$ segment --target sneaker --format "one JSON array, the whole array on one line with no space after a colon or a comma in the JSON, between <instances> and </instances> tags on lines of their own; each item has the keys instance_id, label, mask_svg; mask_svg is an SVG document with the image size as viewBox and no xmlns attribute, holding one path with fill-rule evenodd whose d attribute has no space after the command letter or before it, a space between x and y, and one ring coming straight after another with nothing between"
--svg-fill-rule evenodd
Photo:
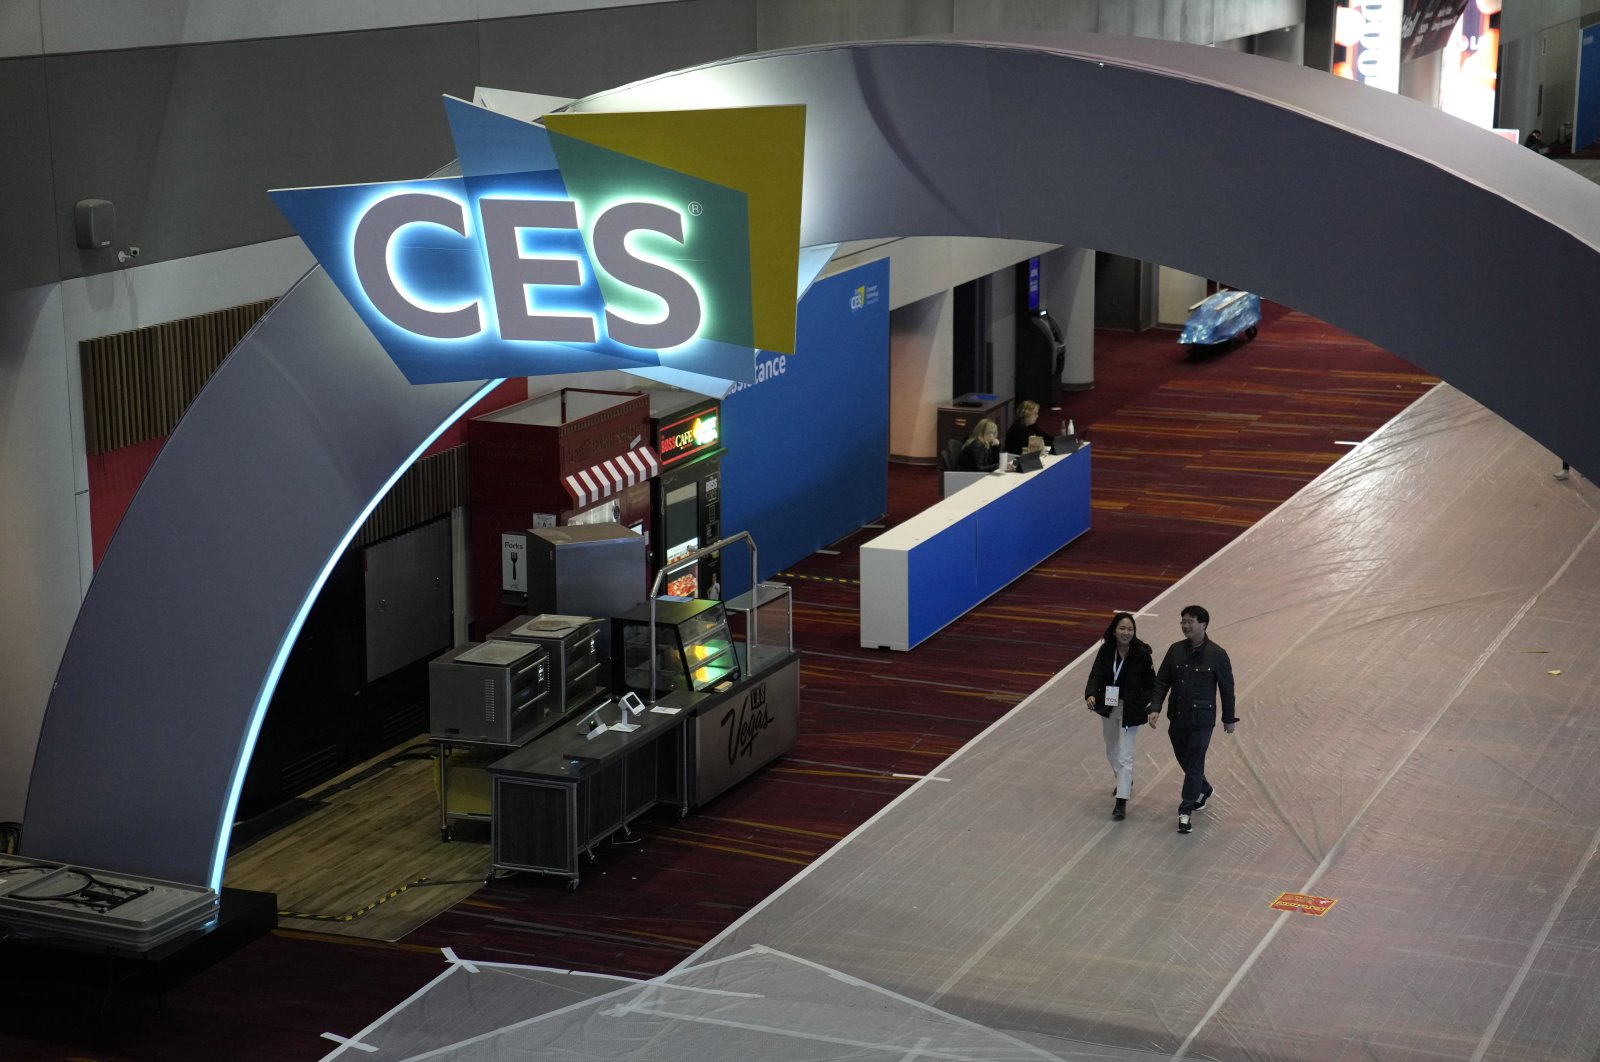
<instances>
[{"instance_id":1,"label":"sneaker","mask_svg":"<svg viewBox=\"0 0 1600 1062\"><path fill-rule=\"evenodd\" d=\"M1178 831L1181 835L1190 833L1192 829L1191 818L1189 814L1180 814L1178 821Z\"/></svg>"},{"instance_id":2,"label":"sneaker","mask_svg":"<svg viewBox=\"0 0 1600 1062\"><path fill-rule=\"evenodd\" d=\"M1115 802L1111 817L1114 820L1120 821L1125 819L1126 813L1126 800L1122 798L1118 798Z\"/></svg>"},{"instance_id":3,"label":"sneaker","mask_svg":"<svg viewBox=\"0 0 1600 1062\"><path fill-rule=\"evenodd\" d=\"M1560 471L1552 474L1552 478L1559 481L1564 481L1570 478L1570 473L1566 468Z\"/></svg>"},{"instance_id":4,"label":"sneaker","mask_svg":"<svg viewBox=\"0 0 1600 1062\"><path fill-rule=\"evenodd\" d=\"M1209 789L1198 797L1194 805L1194 810L1199 810L1204 808L1210 796L1213 794L1214 790Z\"/></svg>"}]
</instances>

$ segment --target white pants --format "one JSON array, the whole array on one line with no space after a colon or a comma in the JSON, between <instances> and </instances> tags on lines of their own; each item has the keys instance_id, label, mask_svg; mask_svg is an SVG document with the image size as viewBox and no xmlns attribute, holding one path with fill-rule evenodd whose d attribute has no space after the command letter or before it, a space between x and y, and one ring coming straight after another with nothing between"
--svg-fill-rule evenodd
<instances>
[{"instance_id":1,"label":"white pants","mask_svg":"<svg viewBox=\"0 0 1600 1062\"><path fill-rule=\"evenodd\" d=\"M1135 747L1139 726L1123 727L1122 722L1122 710L1119 706L1112 709L1110 717L1102 717L1103 731L1108 761L1116 777L1116 797L1123 799L1130 798L1135 760Z\"/></svg>"}]
</instances>

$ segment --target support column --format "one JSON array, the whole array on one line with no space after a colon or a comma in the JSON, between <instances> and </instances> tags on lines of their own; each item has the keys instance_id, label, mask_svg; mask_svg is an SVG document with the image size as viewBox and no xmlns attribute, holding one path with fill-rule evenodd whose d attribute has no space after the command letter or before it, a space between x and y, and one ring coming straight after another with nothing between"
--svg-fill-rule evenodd
<instances>
[{"instance_id":1,"label":"support column","mask_svg":"<svg viewBox=\"0 0 1600 1062\"><path fill-rule=\"evenodd\" d=\"M1041 306L1048 310L1062 331L1065 344L1065 365L1062 378L1064 388L1070 390L1087 390L1094 386L1095 258L1092 249L1061 247L1043 256L1041 263Z\"/></svg>"},{"instance_id":2,"label":"support column","mask_svg":"<svg viewBox=\"0 0 1600 1062\"><path fill-rule=\"evenodd\" d=\"M936 460L936 408L951 401L953 353L953 294L948 290L894 310L890 314L889 445L891 459L908 459L921 463Z\"/></svg>"},{"instance_id":3,"label":"support column","mask_svg":"<svg viewBox=\"0 0 1600 1062\"><path fill-rule=\"evenodd\" d=\"M1208 284L1207 278L1188 273L1165 266L1159 266L1157 272L1157 324L1163 326L1180 328L1188 318L1189 308L1206 297Z\"/></svg>"}]
</instances>

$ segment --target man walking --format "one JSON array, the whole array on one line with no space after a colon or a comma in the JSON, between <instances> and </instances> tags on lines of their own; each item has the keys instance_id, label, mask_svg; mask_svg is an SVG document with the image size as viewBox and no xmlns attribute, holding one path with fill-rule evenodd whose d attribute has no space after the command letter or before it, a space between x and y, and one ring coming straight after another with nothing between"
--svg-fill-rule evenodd
<instances>
[{"instance_id":1,"label":"man walking","mask_svg":"<svg viewBox=\"0 0 1600 1062\"><path fill-rule=\"evenodd\" d=\"M1151 699L1153 722L1170 690L1169 736L1177 762L1184 772L1177 832L1191 833L1191 814L1205 806L1213 791L1205 776L1205 758L1217 718L1217 700L1220 693L1224 731L1232 735L1236 725L1234 682L1228 653L1206 636L1210 616L1205 608L1193 604L1182 609L1180 625L1185 638L1169 646L1157 672Z\"/></svg>"}]
</instances>

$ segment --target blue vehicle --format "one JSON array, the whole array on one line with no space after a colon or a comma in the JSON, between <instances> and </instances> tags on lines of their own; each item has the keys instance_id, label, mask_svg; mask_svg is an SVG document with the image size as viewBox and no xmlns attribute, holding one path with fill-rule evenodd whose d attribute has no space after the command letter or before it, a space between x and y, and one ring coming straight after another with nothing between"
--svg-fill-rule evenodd
<instances>
[{"instance_id":1,"label":"blue vehicle","mask_svg":"<svg viewBox=\"0 0 1600 1062\"><path fill-rule=\"evenodd\" d=\"M1259 295L1243 291L1223 290L1215 293L1193 306L1178 338L1178 344L1205 346L1212 346L1230 342L1242 336L1247 340L1255 337L1261 316Z\"/></svg>"}]
</instances>

